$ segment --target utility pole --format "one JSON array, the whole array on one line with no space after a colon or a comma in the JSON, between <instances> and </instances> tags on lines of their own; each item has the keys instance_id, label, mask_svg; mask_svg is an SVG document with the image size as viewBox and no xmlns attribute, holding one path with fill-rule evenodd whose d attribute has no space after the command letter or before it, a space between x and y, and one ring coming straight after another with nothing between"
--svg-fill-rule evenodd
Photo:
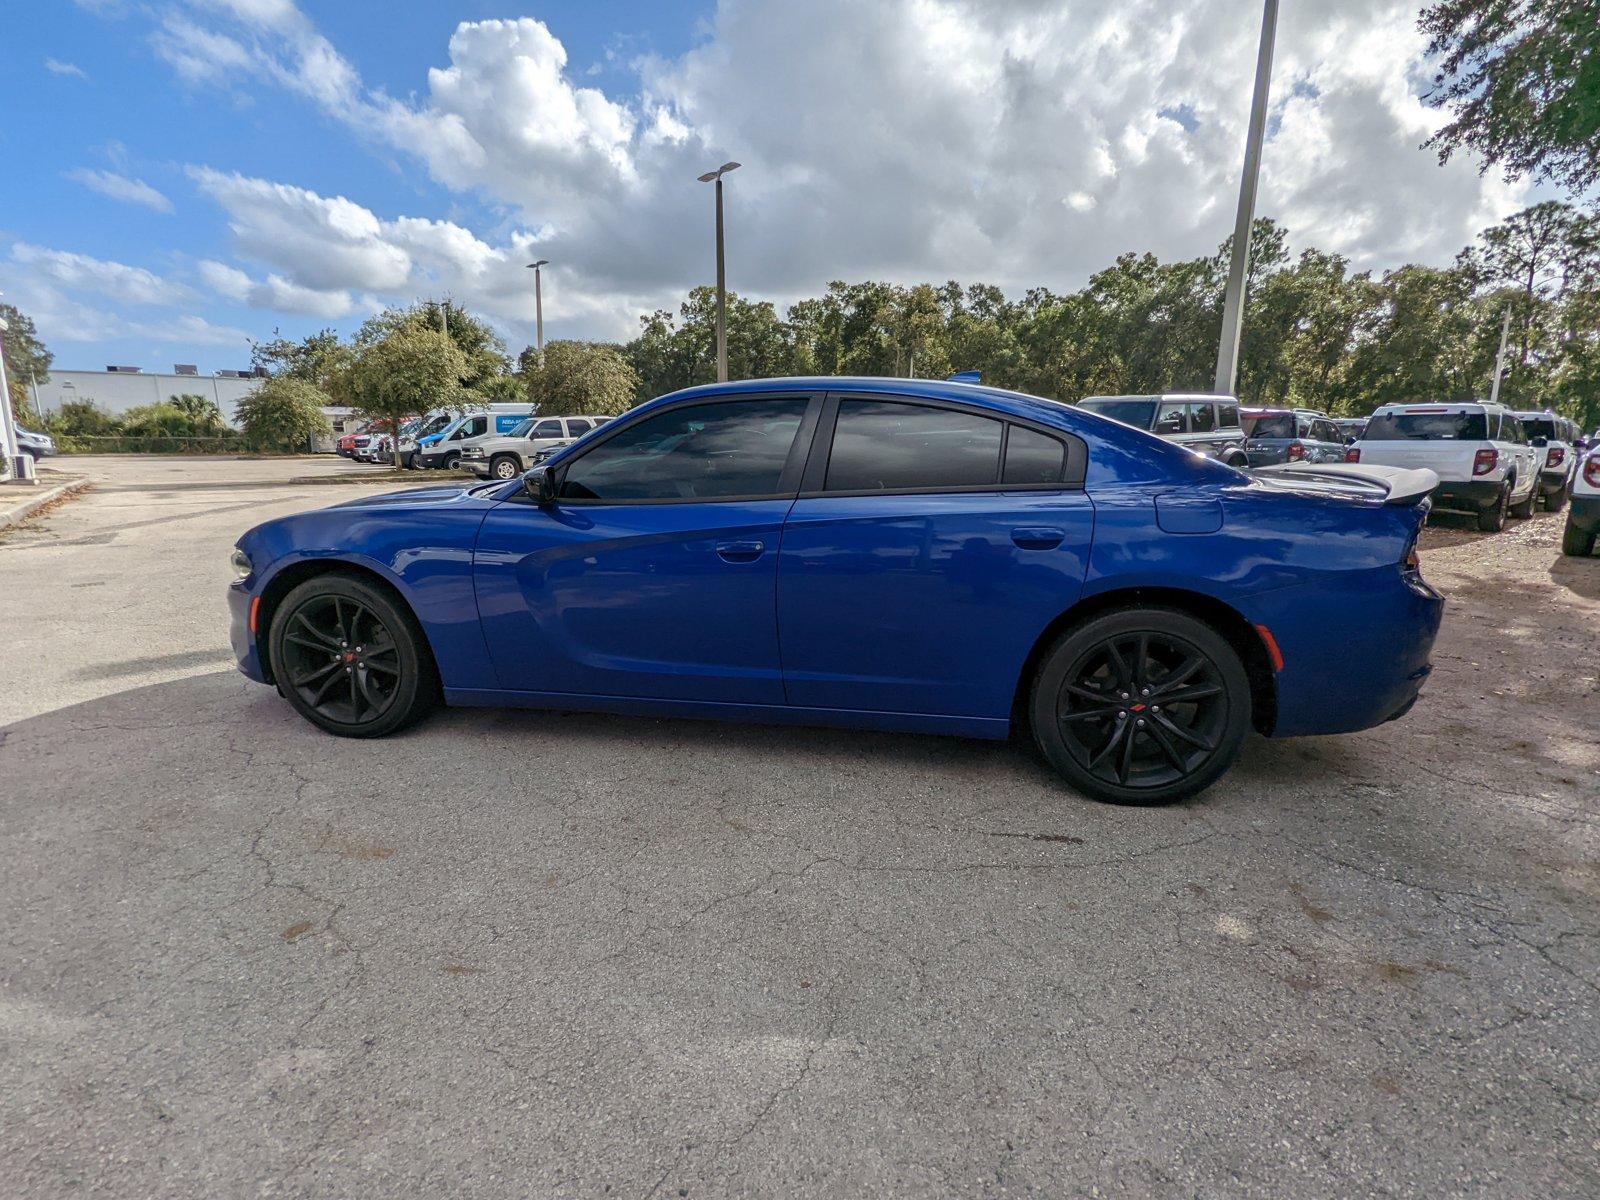
<instances>
[{"instance_id":1,"label":"utility pole","mask_svg":"<svg viewBox=\"0 0 1600 1200\"><path fill-rule=\"evenodd\" d=\"M717 366L717 382L726 382L728 378L726 344L726 290L724 240L723 175L741 165L737 162L730 161L715 170L698 177L700 182L715 182L715 238L717 313L716 338Z\"/></svg>"},{"instance_id":2,"label":"utility pole","mask_svg":"<svg viewBox=\"0 0 1600 1200\"><path fill-rule=\"evenodd\" d=\"M1504 361L1511 319L1511 308L1509 303L1505 309L1491 390L1490 403L1497 403L1501 385Z\"/></svg>"},{"instance_id":3,"label":"utility pole","mask_svg":"<svg viewBox=\"0 0 1600 1200\"><path fill-rule=\"evenodd\" d=\"M0 317L0 478L23 479L22 473L18 467L21 454L12 407L4 360L3 334L9 330L9 324Z\"/></svg>"},{"instance_id":4,"label":"utility pole","mask_svg":"<svg viewBox=\"0 0 1600 1200\"><path fill-rule=\"evenodd\" d=\"M1279 0L1265 0L1253 96L1232 250L1232 259L1225 293L1222 325L1214 387L1216 394L1232 394L1235 387L1250 239L1262 153Z\"/></svg>"}]
</instances>

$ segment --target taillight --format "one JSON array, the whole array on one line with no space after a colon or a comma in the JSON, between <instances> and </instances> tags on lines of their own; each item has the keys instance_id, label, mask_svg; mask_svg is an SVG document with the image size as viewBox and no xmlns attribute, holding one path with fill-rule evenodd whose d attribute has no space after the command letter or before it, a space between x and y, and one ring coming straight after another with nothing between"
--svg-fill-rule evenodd
<instances>
[{"instance_id":1,"label":"taillight","mask_svg":"<svg viewBox=\"0 0 1600 1200\"><path fill-rule=\"evenodd\" d=\"M1359 463L1361 455L1358 447L1352 446L1346 449L1344 455L1344 461L1348 463Z\"/></svg>"},{"instance_id":2,"label":"taillight","mask_svg":"<svg viewBox=\"0 0 1600 1200\"><path fill-rule=\"evenodd\" d=\"M1304 446L1298 442L1293 442L1288 446L1287 453L1287 460L1291 462L1303 460L1305 456Z\"/></svg>"},{"instance_id":3,"label":"taillight","mask_svg":"<svg viewBox=\"0 0 1600 1200\"><path fill-rule=\"evenodd\" d=\"M1549 467L1554 467L1560 465L1564 460L1565 452L1563 448L1559 447L1553 447L1548 450L1546 465Z\"/></svg>"},{"instance_id":4,"label":"taillight","mask_svg":"<svg viewBox=\"0 0 1600 1200\"><path fill-rule=\"evenodd\" d=\"M1498 451L1492 448L1479 449L1475 454L1472 472L1473 476L1490 474L1497 465L1499 456Z\"/></svg>"},{"instance_id":5,"label":"taillight","mask_svg":"<svg viewBox=\"0 0 1600 1200\"><path fill-rule=\"evenodd\" d=\"M1593 487L1600 488L1600 457L1591 456L1585 463L1583 469L1583 475L1586 483Z\"/></svg>"}]
</instances>

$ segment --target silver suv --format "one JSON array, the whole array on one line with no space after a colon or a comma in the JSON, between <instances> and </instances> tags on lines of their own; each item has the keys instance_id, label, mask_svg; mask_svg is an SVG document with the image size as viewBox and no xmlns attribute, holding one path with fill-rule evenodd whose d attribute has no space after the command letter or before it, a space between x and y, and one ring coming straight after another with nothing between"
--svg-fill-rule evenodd
<instances>
[{"instance_id":1,"label":"silver suv","mask_svg":"<svg viewBox=\"0 0 1600 1200\"><path fill-rule=\"evenodd\" d=\"M483 438L462 450L458 466L481 477L508 480L517 477L540 457L583 436L612 418L602 416L537 416L528 418L504 436Z\"/></svg>"},{"instance_id":2,"label":"silver suv","mask_svg":"<svg viewBox=\"0 0 1600 1200\"><path fill-rule=\"evenodd\" d=\"M1239 468L1248 466L1245 435L1240 423L1240 405L1233 396L1206 394L1165 394L1138 396L1091 396L1078 403L1082 409L1144 430L1205 456Z\"/></svg>"}]
</instances>

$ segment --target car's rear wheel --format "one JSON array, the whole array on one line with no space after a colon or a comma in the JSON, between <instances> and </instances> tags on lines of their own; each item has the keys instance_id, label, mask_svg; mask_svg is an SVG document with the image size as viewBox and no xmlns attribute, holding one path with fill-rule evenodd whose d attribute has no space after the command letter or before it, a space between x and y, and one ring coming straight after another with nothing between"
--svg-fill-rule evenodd
<instances>
[{"instance_id":1,"label":"car's rear wheel","mask_svg":"<svg viewBox=\"0 0 1600 1200\"><path fill-rule=\"evenodd\" d=\"M1563 532L1562 550L1564 555L1582 557L1592 554L1597 538L1596 532L1582 530L1569 519Z\"/></svg>"},{"instance_id":2,"label":"car's rear wheel","mask_svg":"<svg viewBox=\"0 0 1600 1200\"><path fill-rule=\"evenodd\" d=\"M1052 766L1079 790L1097 799L1119 804L1156 805L1184 799L1208 787L1232 765L1250 725L1251 697L1248 678L1237 653L1214 628L1188 614L1169 609L1120 609L1094 618L1062 635L1045 655L1033 684L1029 714L1036 742Z\"/></svg>"},{"instance_id":3,"label":"car's rear wheel","mask_svg":"<svg viewBox=\"0 0 1600 1200\"><path fill-rule=\"evenodd\" d=\"M349 737L378 737L397 731L425 714L436 703L438 687L433 665L415 619L382 590L346 575L330 574L314 577L291 590L278 607L270 631L270 655L280 691L307 720L332 733Z\"/></svg>"},{"instance_id":4,"label":"car's rear wheel","mask_svg":"<svg viewBox=\"0 0 1600 1200\"><path fill-rule=\"evenodd\" d=\"M1567 480L1556 492L1548 494L1545 499L1545 505L1546 511L1555 512L1564 509L1570 496L1571 482Z\"/></svg>"},{"instance_id":5,"label":"car's rear wheel","mask_svg":"<svg viewBox=\"0 0 1600 1200\"><path fill-rule=\"evenodd\" d=\"M515 455L508 454L494 456L490 464L490 473L493 478L501 480L510 480L521 473L521 464Z\"/></svg>"},{"instance_id":6,"label":"car's rear wheel","mask_svg":"<svg viewBox=\"0 0 1600 1200\"><path fill-rule=\"evenodd\" d=\"M1479 530L1485 532L1497 532L1503 529L1509 504L1511 485L1508 480L1502 486L1495 502L1489 509L1481 511L1477 517Z\"/></svg>"},{"instance_id":7,"label":"car's rear wheel","mask_svg":"<svg viewBox=\"0 0 1600 1200\"><path fill-rule=\"evenodd\" d=\"M1518 519L1527 519L1533 516L1538 497L1538 486L1536 481L1530 489L1526 498L1522 501L1508 505L1508 514Z\"/></svg>"}]
</instances>

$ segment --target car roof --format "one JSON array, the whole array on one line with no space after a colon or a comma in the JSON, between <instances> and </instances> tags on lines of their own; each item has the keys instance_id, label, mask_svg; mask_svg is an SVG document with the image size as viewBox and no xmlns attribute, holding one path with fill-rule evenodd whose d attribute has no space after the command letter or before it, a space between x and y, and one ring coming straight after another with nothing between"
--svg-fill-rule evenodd
<instances>
[{"instance_id":1,"label":"car roof","mask_svg":"<svg viewBox=\"0 0 1600 1200\"><path fill-rule=\"evenodd\" d=\"M1204 393L1168 392L1155 394L1108 394L1087 396L1082 400L1145 400L1203 402L1217 402L1238 403L1236 397L1226 394Z\"/></svg>"},{"instance_id":2,"label":"car roof","mask_svg":"<svg viewBox=\"0 0 1600 1200\"><path fill-rule=\"evenodd\" d=\"M1403 412L1420 411L1455 412L1495 411L1510 414L1510 410L1501 404L1483 401L1440 401L1430 402L1393 403L1381 405L1375 410L1373 415L1384 412Z\"/></svg>"}]
</instances>

